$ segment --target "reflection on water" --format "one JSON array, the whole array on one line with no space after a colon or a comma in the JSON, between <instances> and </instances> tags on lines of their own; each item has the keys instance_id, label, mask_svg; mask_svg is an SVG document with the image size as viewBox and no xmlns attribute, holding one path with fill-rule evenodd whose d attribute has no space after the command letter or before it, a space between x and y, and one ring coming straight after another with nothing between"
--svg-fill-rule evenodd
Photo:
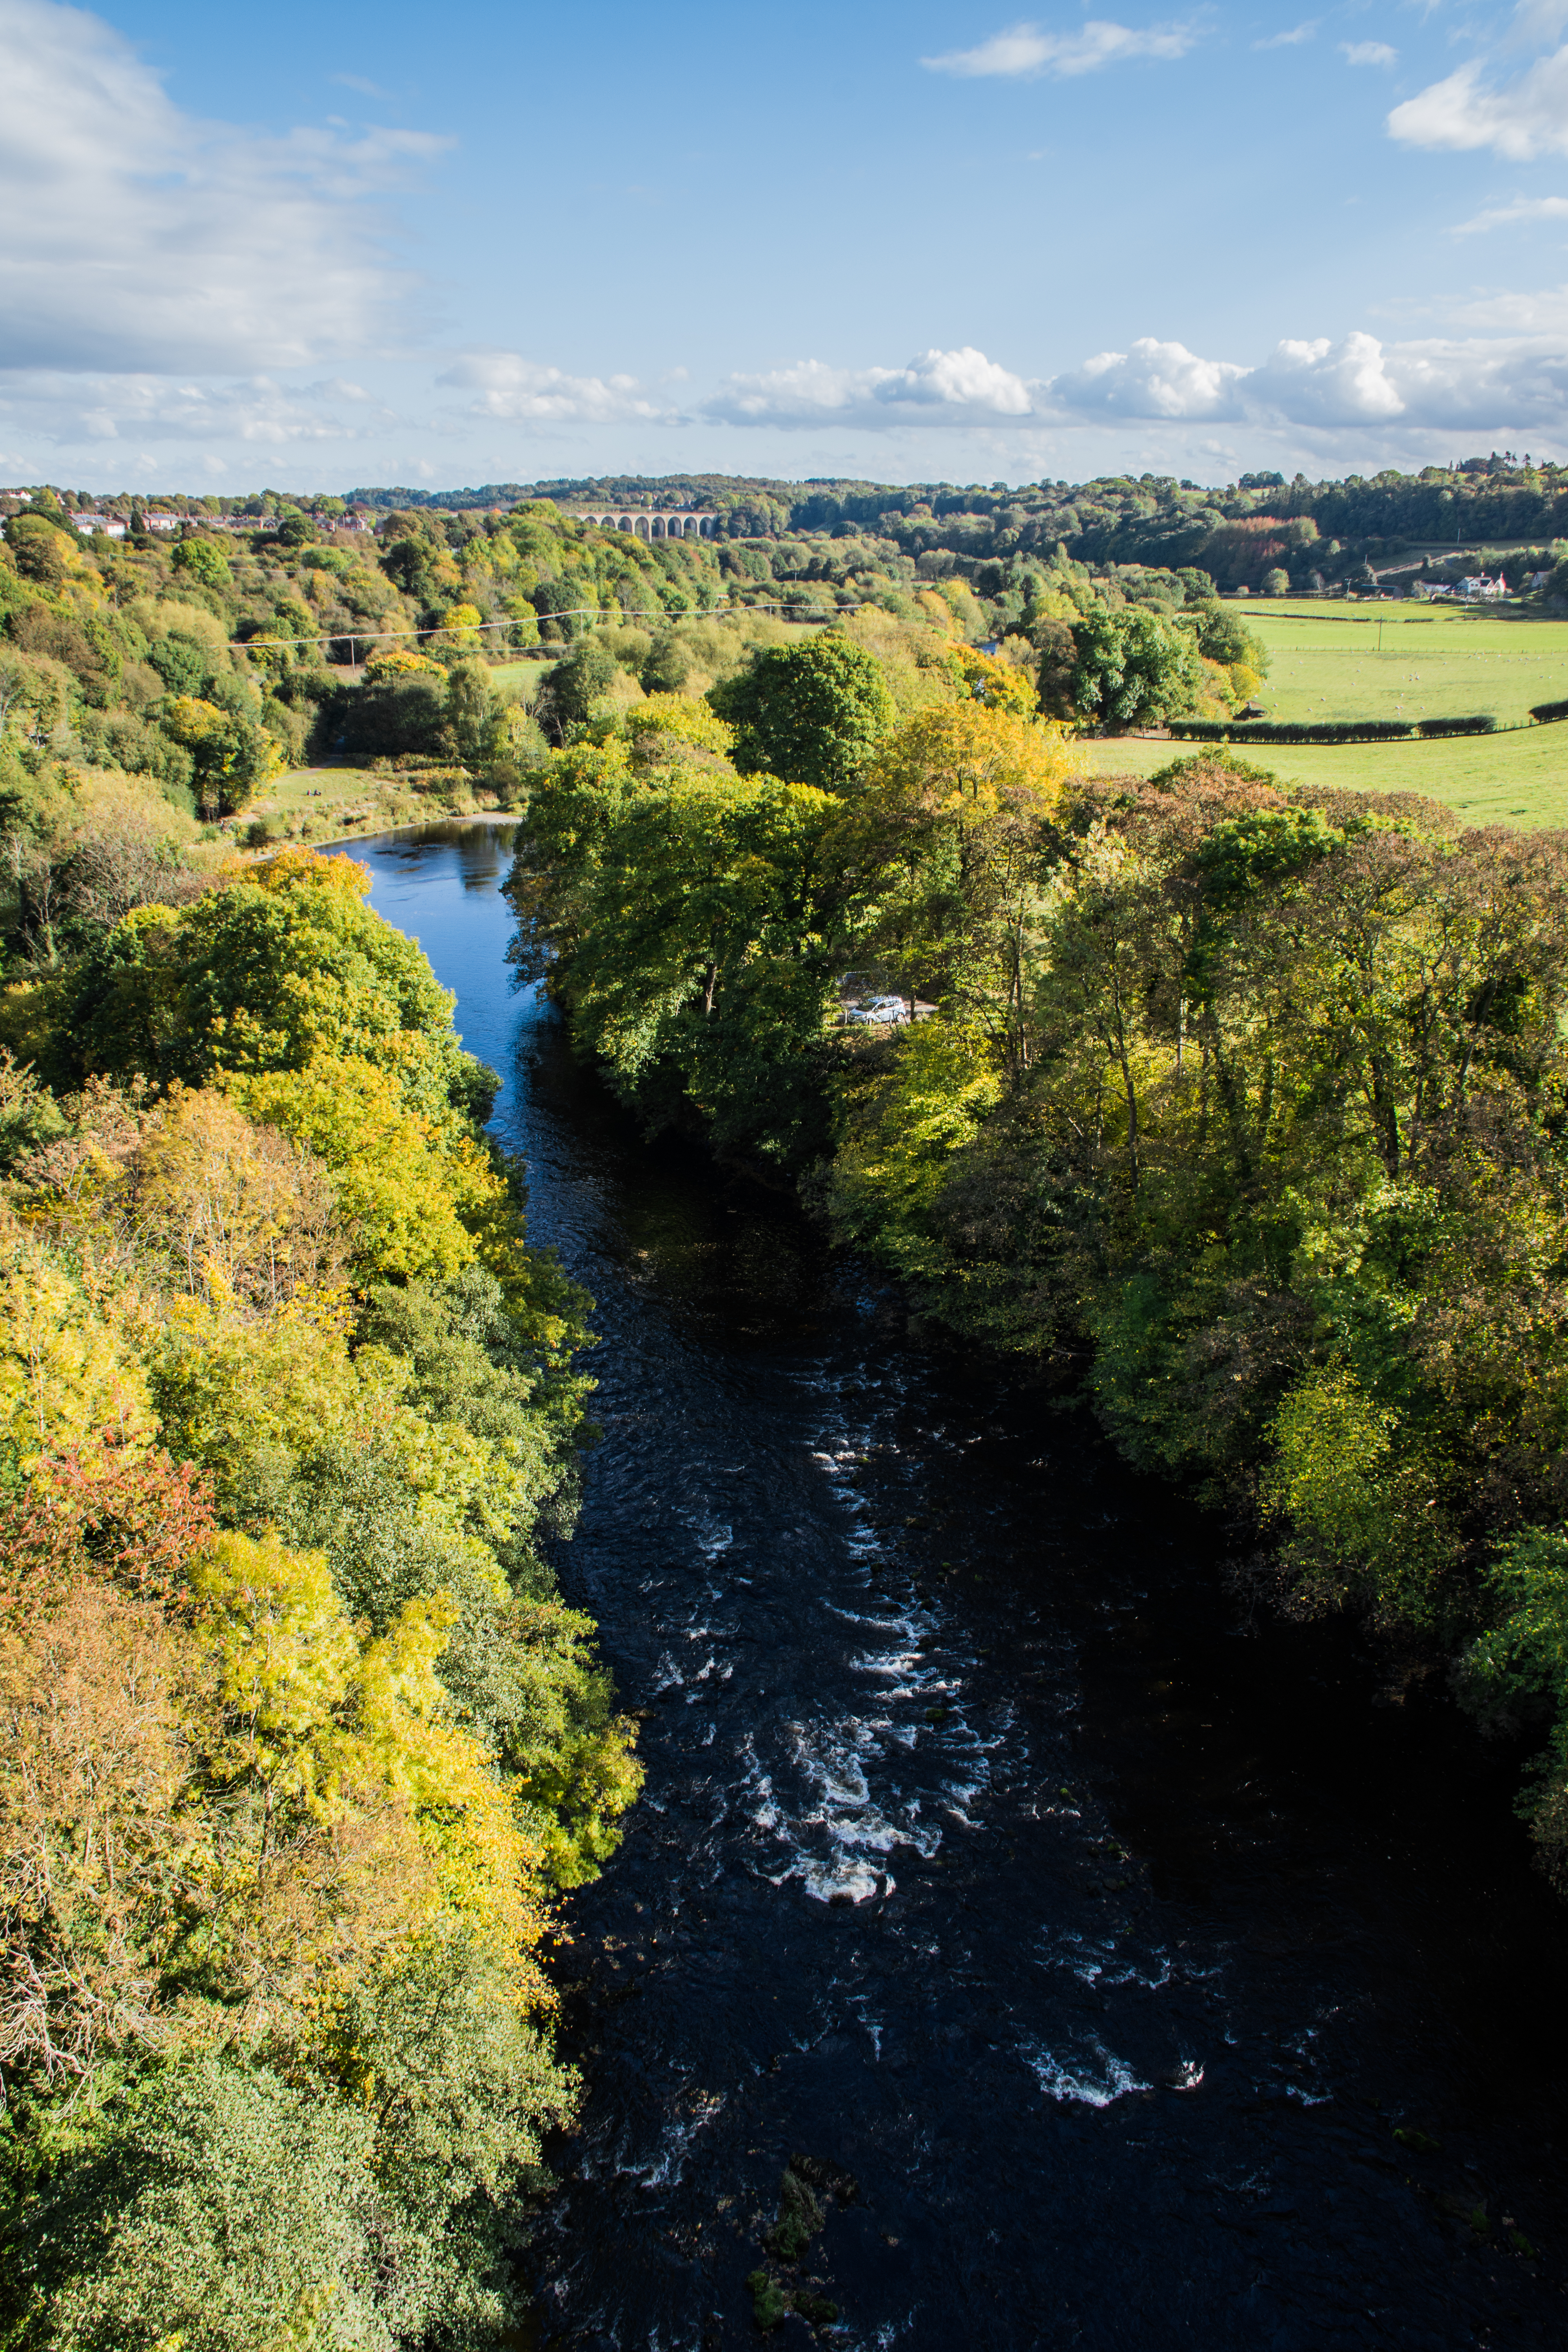
<instances>
[{"instance_id":1,"label":"reflection on water","mask_svg":"<svg viewBox=\"0 0 1568 2352\"><path fill-rule=\"evenodd\" d=\"M597 1297L597 1448L580 1530L559 1561L568 1596L596 1614L626 1703L641 1712L648 1790L623 1850L599 1885L573 1898L560 1969L566 2033L589 2083L581 2128L555 2152L562 2181L536 2248L547 2339L583 2347L738 2347L756 2340L745 2286L795 2151L853 2174L858 2196L831 2209L797 2275L842 2306L841 2345L921 2347L1555 2346L1563 2337L1560 1929L1507 1812L1515 1759L1487 1759L1455 1732L1439 1693L1378 1710L1370 1671L1336 1630L1238 1636L1217 1595L1204 1528L1132 1482L1080 1422L1054 1415L1028 1382L911 1347L892 1293L826 1255L796 1213L670 1141L648 1145L571 1055L546 1005L507 986L506 828L475 824L361 845L383 913L420 938L458 1001L464 1040L505 1076L497 1129L528 1161L532 1231ZM1396 2126L1442 2143L1429 2155L1394 2138Z\"/></svg>"}]
</instances>

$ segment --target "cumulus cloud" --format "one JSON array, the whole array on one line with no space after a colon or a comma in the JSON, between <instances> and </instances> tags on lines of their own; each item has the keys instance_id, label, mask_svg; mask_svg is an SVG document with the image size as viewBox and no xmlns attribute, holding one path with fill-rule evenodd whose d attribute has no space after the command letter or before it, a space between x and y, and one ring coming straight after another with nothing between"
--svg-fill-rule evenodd
<instances>
[{"instance_id":1,"label":"cumulus cloud","mask_svg":"<svg viewBox=\"0 0 1568 2352\"><path fill-rule=\"evenodd\" d=\"M1367 40L1359 42L1340 44L1341 52L1352 67L1391 67L1397 61L1398 52L1387 44L1378 41Z\"/></svg>"},{"instance_id":2,"label":"cumulus cloud","mask_svg":"<svg viewBox=\"0 0 1568 2352\"><path fill-rule=\"evenodd\" d=\"M901 368L843 369L812 360L758 373L731 375L700 412L711 422L794 427L834 423L884 427L899 424L989 423L1026 419L1035 409L1031 386L972 346L953 351L928 350Z\"/></svg>"},{"instance_id":3,"label":"cumulus cloud","mask_svg":"<svg viewBox=\"0 0 1568 2352\"><path fill-rule=\"evenodd\" d=\"M1521 198L1505 205L1485 208L1468 221L1454 225L1448 233L1457 236L1478 234L1521 222L1568 218L1568 197Z\"/></svg>"},{"instance_id":4,"label":"cumulus cloud","mask_svg":"<svg viewBox=\"0 0 1568 2352\"><path fill-rule=\"evenodd\" d=\"M1034 79L1043 74L1071 78L1115 63L1141 58L1170 59L1184 57L1200 37L1194 24L1166 24L1136 30L1113 22L1090 19L1076 33L1052 34L1032 22L1019 23L970 49L954 51L920 60L927 69L963 78Z\"/></svg>"},{"instance_id":5,"label":"cumulus cloud","mask_svg":"<svg viewBox=\"0 0 1568 2352\"><path fill-rule=\"evenodd\" d=\"M1046 379L1027 380L972 348L928 351L901 368L844 368L810 359L763 373L733 375L679 421L772 428L936 426L981 428L1131 424L1244 425L1326 431L1396 425L1418 430L1563 425L1568 412L1568 327L1543 310L1533 332L1384 341L1361 330L1339 338L1285 339L1257 363L1202 356L1178 341L1144 337Z\"/></svg>"},{"instance_id":6,"label":"cumulus cloud","mask_svg":"<svg viewBox=\"0 0 1568 2352\"><path fill-rule=\"evenodd\" d=\"M374 201L448 143L422 132L310 128L275 138L195 119L178 110L125 39L97 16L47 0L0 0L0 210L7 224L0 251L0 367L185 372L281 368L372 345L386 336L411 282L390 265Z\"/></svg>"},{"instance_id":7,"label":"cumulus cloud","mask_svg":"<svg viewBox=\"0 0 1568 2352\"><path fill-rule=\"evenodd\" d=\"M1270 415L1282 422L1324 425L1384 422L1404 414L1404 402L1389 375L1382 343L1369 333L1353 332L1336 343L1328 338L1281 341L1262 365L1245 378L1247 413Z\"/></svg>"},{"instance_id":8,"label":"cumulus cloud","mask_svg":"<svg viewBox=\"0 0 1568 2352\"><path fill-rule=\"evenodd\" d=\"M1289 29L1282 31L1273 36L1257 39L1250 45L1255 51L1266 51L1280 47L1298 46L1314 37L1321 20L1307 20Z\"/></svg>"},{"instance_id":9,"label":"cumulus cloud","mask_svg":"<svg viewBox=\"0 0 1568 2352\"><path fill-rule=\"evenodd\" d=\"M1239 415L1237 388L1248 373L1241 364L1200 359L1180 343L1144 338L1134 341L1126 353L1105 352L1049 383L1050 404L1080 415L1193 419Z\"/></svg>"},{"instance_id":10,"label":"cumulus cloud","mask_svg":"<svg viewBox=\"0 0 1568 2352\"><path fill-rule=\"evenodd\" d=\"M1392 110L1386 123L1391 135L1407 144L1429 149L1468 150L1489 148L1512 161L1528 161L1543 154L1568 153L1568 45L1537 60L1521 76L1499 89L1486 86L1481 62L1473 60Z\"/></svg>"},{"instance_id":11,"label":"cumulus cloud","mask_svg":"<svg viewBox=\"0 0 1568 2352\"><path fill-rule=\"evenodd\" d=\"M576 376L516 353L497 352L468 354L437 379L442 385L472 391L477 395L468 405L468 415L501 421L539 424L674 421L676 413L647 397L636 378L629 375Z\"/></svg>"},{"instance_id":12,"label":"cumulus cloud","mask_svg":"<svg viewBox=\"0 0 1568 2352\"><path fill-rule=\"evenodd\" d=\"M1284 340L1255 368L1199 359L1178 344L1136 343L1126 355L1108 353L1040 388L1040 411L1084 421L1110 416L1170 422L1225 422L1322 429L1399 425L1409 428L1485 429L1563 425L1568 395L1568 336L1424 340L1386 345L1369 333L1355 331L1341 339Z\"/></svg>"}]
</instances>

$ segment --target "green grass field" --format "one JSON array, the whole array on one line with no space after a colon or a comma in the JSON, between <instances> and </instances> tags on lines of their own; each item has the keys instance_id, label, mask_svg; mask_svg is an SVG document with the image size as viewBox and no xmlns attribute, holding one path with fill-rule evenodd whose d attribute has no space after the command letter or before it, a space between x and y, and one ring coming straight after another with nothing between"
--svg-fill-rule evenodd
<instances>
[{"instance_id":1,"label":"green grass field","mask_svg":"<svg viewBox=\"0 0 1568 2352\"><path fill-rule=\"evenodd\" d=\"M1525 722L1531 704L1568 698L1568 622L1541 621L1419 604L1330 606L1283 602L1248 606L1246 620L1270 649L1270 672L1258 696L1270 719L1285 721L1421 719L1491 712L1504 728ZM1352 746L1243 747L1239 754L1288 783L1419 793L1442 802L1470 825L1568 826L1568 722L1487 737ZM1148 774L1199 747L1124 737L1079 746L1089 772Z\"/></svg>"},{"instance_id":2,"label":"green grass field","mask_svg":"<svg viewBox=\"0 0 1568 2352\"><path fill-rule=\"evenodd\" d=\"M1521 827L1568 826L1568 722L1494 737L1369 745L1242 748L1238 755L1277 775L1281 782L1363 790L1415 792L1445 803L1468 825L1500 824ZM1148 774L1202 748L1140 737L1086 741L1077 748L1092 774Z\"/></svg>"},{"instance_id":3,"label":"green grass field","mask_svg":"<svg viewBox=\"0 0 1568 2352\"><path fill-rule=\"evenodd\" d=\"M519 660L494 665L489 671L489 684L499 691L516 693L524 703L531 705L540 686L555 665L553 661Z\"/></svg>"},{"instance_id":4,"label":"green grass field","mask_svg":"<svg viewBox=\"0 0 1568 2352\"><path fill-rule=\"evenodd\" d=\"M1521 723L1532 704L1568 697L1568 624L1413 604L1335 606L1251 604L1244 617L1270 650L1270 669L1258 698L1270 719L1289 722L1363 719L1418 721L1423 719L1490 712L1502 726Z\"/></svg>"}]
</instances>

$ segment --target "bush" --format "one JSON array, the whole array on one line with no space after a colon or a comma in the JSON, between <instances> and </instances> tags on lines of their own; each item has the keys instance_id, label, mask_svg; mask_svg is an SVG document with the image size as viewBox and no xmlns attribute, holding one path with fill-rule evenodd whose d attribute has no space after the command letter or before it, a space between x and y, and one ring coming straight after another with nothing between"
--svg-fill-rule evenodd
<instances>
[{"instance_id":1,"label":"bush","mask_svg":"<svg viewBox=\"0 0 1568 2352\"><path fill-rule=\"evenodd\" d=\"M1430 719L1418 722L1416 733L1426 739L1480 735L1494 731L1498 723L1494 715L1487 714L1475 714L1462 717Z\"/></svg>"},{"instance_id":2,"label":"bush","mask_svg":"<svg viewBox=\"0 0 1568 2352\"><path fill-rule=\"evenodd\" d=\"M1170 733L1178 740L1259 744L1334 744L1406 740L1415 731L1407 722L1363 721L1297 724L1282 722L1222 722L1170 720ZM1450 731L1483 731L1468 722L1437 722Z\"/></svg>"},{"instance_id":3,"label":"bush","mask_svg":"<svg viewBox=\"0 0 1568 2352\"><path fill-rule=\"evenodd\" d=\"M333 688L321 705L319 733L324 747L337 752L395 755L438 756L444 749L446 717L445 680L432 676L380 681L368 678L363 685Z\"/></svg>"},{"instance_id":4,"label":"bush","mask_svg":"<svg viewBox=\"0 0 1568 2352\"><path fill-rule=\"evenodd\" d=\"M1568 719L1568 699L1562 699L1531 707L1529 717L1538 723L1551 723Z\"/></svg>"}]
</instances>

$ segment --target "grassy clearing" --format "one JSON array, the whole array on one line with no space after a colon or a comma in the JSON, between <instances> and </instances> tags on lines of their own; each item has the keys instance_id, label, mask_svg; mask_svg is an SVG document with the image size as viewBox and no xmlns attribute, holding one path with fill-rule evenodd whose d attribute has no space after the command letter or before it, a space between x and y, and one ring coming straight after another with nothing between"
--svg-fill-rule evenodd
<instances>
[{"instance_id":1,"label":"grassy clearing","mask_svg":"<svg viewBox=\"0 0 1568 2352\"><path fill-rule=\"evenodd\" d=\"M1468 824L1503 824L1524 828L1568 825L1568 723L1493 737L1354 746L1241 747L1238 755L1277 775L1282 782L1360 790L1415 792L1445 803ZM1091 774L1147 774L1201 748L1133 737L1085 742L1078 748Z\"/></svg>"},{"instance_id":2,"label":"grassy clearing","mask_svg":"<svg viewBox=\"0 0 1568 2352\"><path fill-rule=\"evenodd\" d=\"M519 660L496 665L489 670L489 683L500 692L515 694L518 699L528 705L531 705L542 682L555 666L555 661Z\"/></svg>"},{"instance_id":3,"label":"grassy clearing","mask_svg":"<svg viewBox=\"0 0 1568 2352\"><path fill-rule=\"evenodd\" d=\"M1271 669L1258 698L1269 718L1288 722L1368 719L1408 721L1490 711L1502 726L1521 723L1533 703L1568 697L1568 622L1540 621L1415 604L1340 607L1252 604L1245 617L1270 649Z\"/></svg>"}]
</instances>

